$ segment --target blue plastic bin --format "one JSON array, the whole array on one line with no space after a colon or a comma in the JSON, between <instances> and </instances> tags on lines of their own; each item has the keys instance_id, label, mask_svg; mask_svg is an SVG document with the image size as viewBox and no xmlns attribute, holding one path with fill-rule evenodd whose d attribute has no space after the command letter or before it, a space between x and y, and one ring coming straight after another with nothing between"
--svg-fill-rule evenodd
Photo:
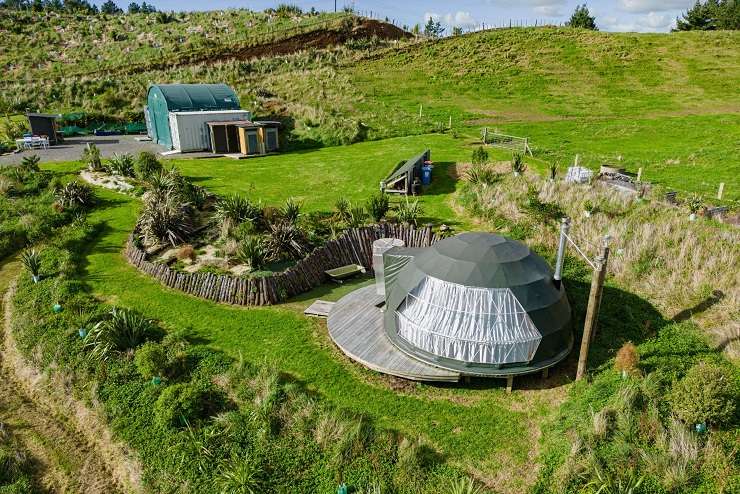
<instances>
[{"instance_id":1,"label":"blue plastic bin","mask_svg":"<svg viewBox=\"0 0 740 494\"><path fill-rule=\"evenodd\" d=\"M422 185L430 185L432 178L432 167L430 166L422 166L422 178L421 176Z\"/></svg>"}]
</instances>

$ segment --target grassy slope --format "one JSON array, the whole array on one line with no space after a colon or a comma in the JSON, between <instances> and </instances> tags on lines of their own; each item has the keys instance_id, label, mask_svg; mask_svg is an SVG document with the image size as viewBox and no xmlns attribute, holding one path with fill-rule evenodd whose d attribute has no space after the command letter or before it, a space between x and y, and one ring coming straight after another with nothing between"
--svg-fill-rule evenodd
<instances>
[{"instance_id":1,"label":"grassy slope","mask_svg":"<svg viewBox=\"0 0 740 494\"><path fill-rule=\"evenodd\" d=\"M531 137L538 157L567 164L578 152L586 165L596 167L603 162L616 162L618 155L629 169L644 168L646 179L681 189L712 193L720 181L728 182L728 198L740 199L740 161L736 151L740 136L739 75L740 33L616 34L564 29L517 29L491 31L419 44L351 64L345 69L364 98L358 105L358 112L369 115L368 124L379 135L396 133L402 122L418 122L419 104L424 104L424 120L447 123L450 114L457 129L476 135L483 126Z\"/></svg>"},{"instance_id":2,"label":"grassy slope","mask_svg":"<svg viewBox=\"0 0 740 494\"><path fill-rule=\"evenodd\" d=\"M120 250L137 217L138 200L101 190L98 194L106 203L90 215L89 222L106 224L100 237L89 246L85 266L84 279L96 295L108 302L135 308L149 317L160 320L165 327L187 328L210 345L236 357L242 354L247 360L272 362L338 406L367 414L382 426L400 430L412 436L423 436L432 441L448 460L478 472L481 476L518 493L534 478L509 478L510 472L522 468L535 453L538 424L553 411L552 405L562 394L562 388L535 390L538 380L521 381L530 389L507 397L499 382L487 382L465 388L403 384L403 391L394 390L386 380L351 363L340 354L329 340L323 323L303 317L299 311L308 304L307 297L335 299L348 289L342 286L335 294L331 288L324 287L283 307L243 309L214 304L168 290L128 265L120 254ZM74 170L77 164L52 164L55 169Z\"/></svg>"}]
</instances>

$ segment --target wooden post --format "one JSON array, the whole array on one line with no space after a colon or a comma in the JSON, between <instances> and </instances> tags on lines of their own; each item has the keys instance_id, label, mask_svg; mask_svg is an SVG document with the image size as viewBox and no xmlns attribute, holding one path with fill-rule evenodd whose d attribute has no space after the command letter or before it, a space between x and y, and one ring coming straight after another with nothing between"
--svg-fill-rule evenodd
<instances>
[{"instance_id":1,"label":"wooden post","mask_svg":"<svg viewBox=\"0 0 740 494\"><path fill-rule=\"evenodd\" d=\"M549 367L543 369L542 374L542 378L544 379L548 379L549 375Z\"/></svg>"},{"instance_id":2,"label":"wooden post","mask_svg":"<svg viewBox=\"0 0 740 494\"><path fill-rule=\"evenodd\" d=\"M452 129L452 118L450 114L449 119L448 128L451 129Z\"/></svg>"},{"instance_id":3,"label":"wooden post","mask_svg":"<svg viewBox=\"0 0 740 494\"><path fill-rule=\"evenodd\" d=\"M484 145L487 144L487 140L488 128L486 127L484 127L483 139L483 143Z\"/></svg>"},{"instance_id":4,"label":"wooden post","mask_svg":"<svg viewBox=\"0 0 740 494\"><path fill-rule=\"evenodd\" d=\"M637 182L641 182L641 180L643 169L641 166L640 168L638 168L637 178L636 180Z\"/></svg>"},{"instance_id":5,"label":"wooden post","mask_svg":"<svg viewBox=\"0 0 740 494\"><path fill-rule=\"evenodd\" d=\"M593 273L586 315L577 368L576 380L580 380L584 377L590 344L595 333L603 288L604 279L606 274L609 251L608 242L608 237L604 237L604 241L602 254L596 260L596 265Z\"/></svg>"},{"instance_id":6,"label":"wooden post","mask_svg":"<svg viewBox=\"0 0 740 494\"><path fill-rule=\"evenodd\" d=\"M507 393L511 393L512 392L513 384L513 375L509 375L506 379L506 391Z\"/></svg>"},{"instance_id":7,"label":"wooden post","mask_svg":"<svg viewBox=\"0 0 740 494\"><path fill-rule=\"evenodd\" d=\"M420 104L419 114L419 118L422 118L423 114L423 106L424 105Z\"/></svg>"},{"instance_id":8,"label":"wooden post","mask_svg":"<svg viewBox=\"0 0 740 494\"><path fill-rule=\"evenodd\" d=\"M579 155L580 154L576 154L575 158L575 162L574 166L579 166L579 160L580 162Z\"/></svg>"},{"instance_id":9,"label":"wooden post","mask_svg":"<svg viewBox=\"0 0 740 494\"><path fill-rule=\"evenodd\" d=\"M717 199L720 199L721 201L723 193L725 184L724 182L723 182L719 184L719 186L717 194Z\"/></svg>"}]
</instances>

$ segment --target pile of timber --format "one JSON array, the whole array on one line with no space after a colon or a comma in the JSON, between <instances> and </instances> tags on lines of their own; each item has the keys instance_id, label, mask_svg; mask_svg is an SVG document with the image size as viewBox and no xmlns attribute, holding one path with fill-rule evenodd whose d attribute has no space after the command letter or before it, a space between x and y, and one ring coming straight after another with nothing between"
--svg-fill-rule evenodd
<instances>
[{"instance_id":1,"label":"pile of timber","mask_svg":"<svg viewBox=\"0 0 740 494\"><path fill-rule=\"evenodd\" d=\"M133 234L129 236L124 253L128 261L138 269L169 287L201 298L221 303L251 306L273 305L313 289L327 281L325 271L351 264L360 264L372 273L372 243L379 238L397 238L403 240L407 247L428 247L438 240L430 225L419 228L409 225L382 223L377 225L348 229L338 238L328 241L324 246L315 248L309 255L285 271L262 277L251 278L207 273L186 273L174 270L164 263L150 261L145 251L136 245Z\"/></svg>"}]
</instances>

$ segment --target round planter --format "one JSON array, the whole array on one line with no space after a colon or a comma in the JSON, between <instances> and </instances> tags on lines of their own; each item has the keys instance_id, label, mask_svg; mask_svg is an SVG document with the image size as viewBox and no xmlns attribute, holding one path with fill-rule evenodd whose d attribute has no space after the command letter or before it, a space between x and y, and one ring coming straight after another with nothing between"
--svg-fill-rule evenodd
<instances>
[{"instance_id":1,"label":"round planter","mask_svg":"<svg viewBox=\"0 0 740 494\"><path fill-rule=\"evenodd\" d=\"M689 216L689 221L694 221L698 218L697 217L696 213L691 213Z\"/></svg>"}]
</instances>

